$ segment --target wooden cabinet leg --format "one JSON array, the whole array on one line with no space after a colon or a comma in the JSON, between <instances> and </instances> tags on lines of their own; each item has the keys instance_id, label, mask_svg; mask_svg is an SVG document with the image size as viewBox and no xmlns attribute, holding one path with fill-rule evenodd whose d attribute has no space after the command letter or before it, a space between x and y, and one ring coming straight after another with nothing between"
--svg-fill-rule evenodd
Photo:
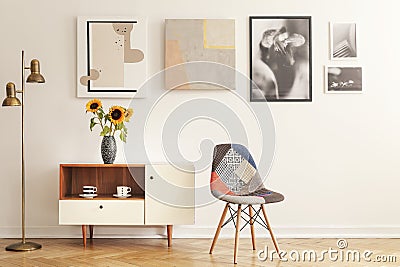
<instances>
[{"instance_id":1,"label":"wooden cabinet leg","mask_svg":"<svg viewBox=\"0 0 400 267\"><path fill-rule=\"evenodd\" d=\"M168 243L168 247L171 247L172 245L172 234L173 226L171 225L167 225L167 231Z\"/></svg>"},{"instance_id":2,"label":"wooden cabinet leg","mask_svg":"<svg viewBox=\"0 0 400 267\"><path fill-rule=\"evenodd\" d=\"M94 226L93 225L89 225L90 237L90 239L93 239Z\"/></svg>"},{"instance_id":3,"label":"wooden cabinet leg","mask_svg":"<svg viewBox=\"0 0 400 267\"><path fill-rule=\"evenodd\" d=\"M82 225L82 235L83 241L83 245L86 249L86 235L87 237L86 225Z\"/></svg>"}]
</instances>

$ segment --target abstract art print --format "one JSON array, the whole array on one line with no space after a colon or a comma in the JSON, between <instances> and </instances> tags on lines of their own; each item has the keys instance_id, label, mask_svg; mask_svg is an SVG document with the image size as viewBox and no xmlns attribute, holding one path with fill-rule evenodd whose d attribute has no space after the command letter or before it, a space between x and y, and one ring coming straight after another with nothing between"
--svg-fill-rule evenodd
<instances>
[{"instance_id":1,"label":"abstract art print","mask_svg":"<svg viewBox=\"0 0 400 267\"><path fill-rule=\"evenodd\" d=\"M77 30L77 96L79 97L128 98L135 97L145 97L144 92L138 93L139 86L145 81L147 74L147 23L145 19L138 19L127 17L100 18L78 17Z\"/></svg>"},{"instance_id":2,"label":"abstract art print","mask_svg":"<svg viewBox=\"0 0 400 267\"><path fill-rule=\"evenodd\" d=\"M233 69L235 69L235 19L165 19L165 66L166 70L165 83L167 89L235 89L235 77L225 77L229 82L228 86L224 87L214 84L199 81L194 78L199 72L203 72L204 77L210 77L219 74L214 72L207 73L207 70L201 69L201 63L198 64L198 69L194 65L187 66L183 63L205 62L211 62L221 64ZM180 68L176 71L169 71L168 67L179 66Z\"/></svg>"},{"instance_id":3,"label":"abstract art print","mask_svg":"<svg viewBox=\"0 0 400 267\"><path fill-rule=\"evenodd\" d=\"M331 59L336 60L357 59L357 28L356 23L334 23L330 22L331 44Z\"/></svg>"},{"instance_id":4,"label":"abstract art print","mask_svg":"<svg viewBox=\"0 0 400 267\"><path fill-rule=\"evenodd\" d=\"M251 16L249 21L250 31L250 75L251 81L250 90L250 101L254 102L275 101L312 101L311 32L311 16Z\"/></svg>"},{"instance_id":5,"label":"abstract art print","mask_svg":"<svg viewBox=\"0 0 400 267\"><path fill-rule=\"evenodd\" d=\"M363 82L362 67L358 66L325 66L326 89L326 93L363 93Z\"/></svg>"}]
</instances>

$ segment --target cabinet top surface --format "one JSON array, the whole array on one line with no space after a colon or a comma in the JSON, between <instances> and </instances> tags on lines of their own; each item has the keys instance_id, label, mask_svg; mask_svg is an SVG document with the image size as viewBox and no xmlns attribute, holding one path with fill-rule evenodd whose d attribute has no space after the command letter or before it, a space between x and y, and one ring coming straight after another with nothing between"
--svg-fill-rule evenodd
<instances>
[{"instance_id":1,"label":"cabinet top surface","mask_svg":"<svg viewBox=\"0 0 400 267\"><path fill-rule=\"evenodd\" d=\"M145 164L135 164L127 163L129 164L124 163L120 164L105 164L87 163L66 163L64 164L60 164L60 167L96 167L96 168L100 167L104 168L127 167L145 167Z\"/></svg>"}]
</instances>

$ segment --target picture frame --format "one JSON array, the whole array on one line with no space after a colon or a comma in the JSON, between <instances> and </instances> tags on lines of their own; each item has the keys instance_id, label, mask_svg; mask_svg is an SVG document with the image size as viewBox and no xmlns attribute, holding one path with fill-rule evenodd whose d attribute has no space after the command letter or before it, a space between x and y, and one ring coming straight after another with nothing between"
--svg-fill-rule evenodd
<instances>
[{"instance_id":1,"label":"picture frame","mask_svg":"<svg viewBox=\"0 0 400 267\"><path fill-rule=\"evenodd\" d=\"M330 59L339 61L344 60L353 60L358 59L359 55L357 43L358 33L359 30L356 22L330 22Z\"/></svg>"},{"instance_id":2,"label":"picture frame","mask_svg":"<svg viewBox=\"0 0 400 267\"><path fill-rule=\"evenodd\" d=\"M125 16L109 17L91 17L83 16L77 18L77 98L130 98L134 97L141 98L145 97L146 93L142 90L139 91L140 86L144 83L147 77L147 18Z\"/></svg>"},{"instance_id":3,"label":"picture frame","mask_svg":"<svg viewBox=\"0 0 400 267\"><path fill-rule=\"evenodd\" d=\"M312 25L311 16L249 16L250 56L250 102L312 102Z\"/></svg>"},{"instance_id":4,"label":"picture frame","mask_svg":"<svg viewBox=\"0 0 400 267\"><path fill-rule=\"evenodd\" d=\"M353 94L359 94L364 92L364 83L362 71L362 66L356 65L326 65L325 68L325 93L332 94L344 94L348 93Z\"/></svg>"}]
</instances>

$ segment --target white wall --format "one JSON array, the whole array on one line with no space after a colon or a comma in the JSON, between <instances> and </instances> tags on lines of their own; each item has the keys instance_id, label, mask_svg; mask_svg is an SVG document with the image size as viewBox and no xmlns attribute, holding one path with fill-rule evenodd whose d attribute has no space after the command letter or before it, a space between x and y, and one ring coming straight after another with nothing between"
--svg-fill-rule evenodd
<instances>
[{"instance_id":1,"label":"white wall","mask_svg":"<svg viewBox=\"0 0 400 267\"><path fill-rule=\"evenodd\" d=\"M343 0L329 1L310 0L294 1L268 1L260 0L246 1L219 0L190 1L88 0L53 1L49 0L25 1L2 0L0 4L1 67L0 86L12 80L20 86L20 50L25 48L27 59L40 58L47 83L40 86L28 85L26 103L27 224L28 236L79 236L79 227L58 227L58 163L63 162L101 162L99 150L100 138L88 130L88 118L84 111L85 99L76 99L76 16L135 15L148 16L149 46L149 74L153 74L163 69L163 19L168 18L236 18L236 65L239 72L248 73L248 15L312 15L313 33L313 103L270 103L275 120L277 140L275 161L266 185L284 193L286 198L285 202L268 207L271 221L278 236L333 236L342 235L365 236L399 236L400 216L397 210L400 171L397 164L400 147L400 106L397 101L400 97L398 67L399 60L398 5L396 0L368 1ZM20 232L20 121L18 108L0 108L0 204L0 237L18 236ZM356 63L362 65L365 79L365 93L360 95L327 95L323 93L324 77L323 65L329 64L329 23L331 21L357 21L359 28L358 46L360 58ZM178 227L175 231L176 236L209 236L213 233L222 209L222 202L196 209L196 226ZM105 228L98 230L105 235L121 235L140 234L150 236L163 233L163 228ZM210 178L207 170L196 177L197 183L206 184ZM194 125L192 131L197 133L196 138L207 137L209 131L199 131L200 125ZM128 105L128 100L106 100L105 104ZM248 100L248 92L242 87L237 92ZM187 143L182 144L184 150L189 151L193 148ZM121 150L116 161L123 161ZM225 231L223 235L232 236L233 232ZM252 149L256 149L258 144L252 144ZM209 94L218 98L219 93Z\"/></svg>"}]
</instances>

